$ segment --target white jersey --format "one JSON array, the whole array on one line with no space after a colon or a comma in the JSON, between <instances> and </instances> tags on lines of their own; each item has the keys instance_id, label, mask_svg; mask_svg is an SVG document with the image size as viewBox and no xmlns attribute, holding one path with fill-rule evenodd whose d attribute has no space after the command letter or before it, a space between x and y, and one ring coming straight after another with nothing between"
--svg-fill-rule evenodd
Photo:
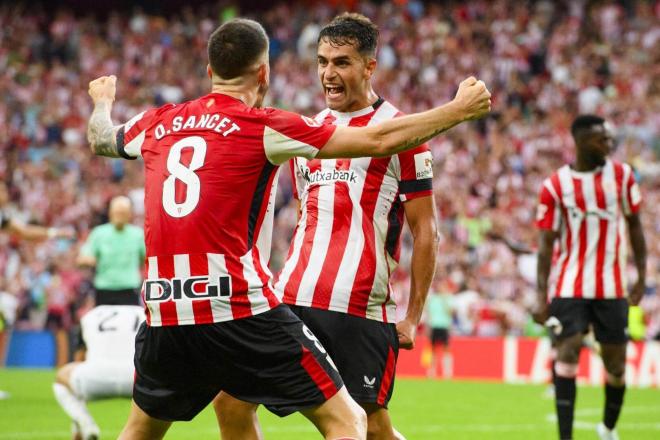
<instances>
[{"instance_id":1,"label":"white jersey","mask_svg":"<svg viewBox=\"0 0 660 440\"><path fill-rule=\"evenodd\" d=\"M122 305L121 306L103 305L94 308L84 315L81 320L81 328L84 341L86 345L86 362L93 363L111 363L133 365L133 360L136 334L140 325L146 318L142 307Z\"/></svg>"}]
</instances>

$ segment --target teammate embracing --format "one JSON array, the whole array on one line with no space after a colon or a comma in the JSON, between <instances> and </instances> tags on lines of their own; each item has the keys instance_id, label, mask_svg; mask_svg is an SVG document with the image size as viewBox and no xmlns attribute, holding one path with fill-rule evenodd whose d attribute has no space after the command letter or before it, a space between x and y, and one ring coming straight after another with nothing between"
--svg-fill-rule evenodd
<instances>
[{"instance_id":1,"label":"teammate embracing","mask_svg":"<svg viewBox=\"0 0 660 440\"><path fill-rule=\"evenodd\" d=\"M299 218L287 260L275 286L277 293L316 335L332 357L351 396L365 409L368 419L368 438L393 439L401 437L393 428L387 409L393 390L398 348L411 349L434 271L437 246L436 212L432 190L432 157L428 146L424 145L403 153L381 158L304 159L295 157L290 162L296 197L300 203ZM402 115L397 108L374 92L371 82L376 66L377 28L365 15L346 13L337 17L322 29L318 38L318 73L328 107L314 118L318 123L355 127L370 126ZM395 324L395 306L389 281L399 259L400 237L405 217L412 232L413 244L409 306L404 320ZM257 406L240 403L224 394L216 399L215 405L224 432L232 432L243 422L248 430Z\"/></svg>"},{"instance_id":2,"label":"teammate embracing","mask_svg":"<svg viewBox=\"0 0 660 440\"><path fill-rule=\"evenodd\" d=\"M553 315L561 324L557 342L557 357L555 365L555 393L560 439L571 439L576 391L575 379L583 336L591 325L599 342L606 372L604 421L597 428L600 438L606 440L618 439L615 428L622 406L625 389L625 368L627 335L628 302L636 306L643 294L645 283L646 250L644 236L639 216L641 197L631 166L608 159L613 143L612 134L606 120L594 115L581 115L574 120L571 130L576 146L576 159L573 165L565 165L545 180L540 192L537 220L537 225L541 230L538 261L538 296L534 319L541 324ZM632 247L638 278L626 300L626 223ZM554 268L557 282L550 304L548 302L548 283L554 243L558 238L560 252Z\"/></svg>"},{"instance_id":3,"label":"teammate embracing","mask_svg":"<svg viewBox=\"0 0 660 440\"><path fill-rule=\"evenodd\" d=\"M366 437L365 412L350 398L330 357L311 331L275 295L268 266L273 216L272 203L278 166L293 157L320 158L386 156L408 150L463 121L483 116L490 110L490 95L482 81L470 78L462 82L454 100L445 106L365 127L336 127L273 108L260 108L269 83L268 39L261 25L251 20L231 19L211 34L208 47L212 92L195 100L145 111L120 127L113 127L110 114L115 91L115 77L103 77L89 83L95 106L88 127L88 137L95 154L132 159L142 156L145 168L145 233L148 273L143 292L146 305L146 324L141 326L136 338L134 404L120 439L162 439L173 421L193 419L221 390L242 401L264 404L281 416L301 410L327 439ZM243 435L228 436L224 439L247 439Z\"/></svg>"}]
</instances>

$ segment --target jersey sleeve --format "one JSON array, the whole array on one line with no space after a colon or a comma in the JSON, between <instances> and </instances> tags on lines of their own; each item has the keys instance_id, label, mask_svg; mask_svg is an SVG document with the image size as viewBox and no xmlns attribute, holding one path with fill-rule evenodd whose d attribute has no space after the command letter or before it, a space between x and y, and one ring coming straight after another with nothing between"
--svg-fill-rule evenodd
<instances>
[{"instance_id":1,"label":"jersey sleeve","mask_svg":"<svg viewBox=\"0 0 660 440\"><path fill-rule=\"evenodd\" d=\"M624 215L628 216L639 213L642 201L642 195L633 170L628 164L624 164L624 182L623 189L624 193L622 197L622 204Z\"/></svg>"},{"instance_id":2,"label":"jersey sleeve","mask_svg":"<svg viewBox=\"0 0 660 440\"><path fill-rule=\"evenodd\" d=\"M144 111L136 115L119 128L117 135L117 146L120 156L129 160L134 160L141 155L141 149L145 139L147 129L152 121L158 110L156 108Z\"/></svg>"},{"instance_id":3,"label":"jersey sleeve","mask_svg":"<svg viewBox=\"0 0 660 440\"><path fill-rule=\"evenodd\" d=\"M298 114L270 108L265 110L266 114L263 141L265 153L269 161L274 164L279 165L294 157L304 157L310 159L314 158L327 142L335 131L336 126L319 123L313 119Z\"/></svg>"},{"instance_id":4,"label":"jersey sleeve","mask_svg":"<svg viewBox=\"0 0 660 440\"><path fill-rule=\"evenodd\" d=\"M424 144L411 150L398 154L400 167L399 194L401 201L405 201L432 195L433 167L433 161L432 154L427 144Z\"/></svg>"},{"instance_id":5,"label":"jersey sleeve","mask_svg":"<svg viewBox=\"0 0 660 440\"><path fill-rule=\"evenodd\" d=\"M81 248L80 253L85 256L92 257L97 257L98 251L97 239L95 238L99 235L95 232L98 230L94 229L88 236L87 240Z\"/></svg>"},{"instance_id":6,"label":"jersey sleeve","mask_svg":"<svg viewBox=\"0 0 660 440\"><path fill-rule=\"evenodd\" d=\"M558 231L561 224L561 208L560 203L553 191L551 187L550 179L544 181L539 194L539 202L537 207L536 220L536 227L542 230Z\"/></svg>"}]
</instances>

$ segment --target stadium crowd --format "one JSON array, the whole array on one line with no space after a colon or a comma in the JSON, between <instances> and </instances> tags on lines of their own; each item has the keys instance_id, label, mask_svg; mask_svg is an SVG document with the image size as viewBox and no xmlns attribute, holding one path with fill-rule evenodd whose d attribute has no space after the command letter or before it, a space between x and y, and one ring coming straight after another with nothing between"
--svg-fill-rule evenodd
<instances>
[{"instance_id":1,"label":"stadium crowd","mask_svg":"<svg viewBox=\"0 0 660 440\"><path fill-rule=\"evenodd\" d=\"M635 165L645 200L643 219L649 248L648 293L641 304L646 313L648 338L660 338L660 217L656 216L660 200L660 52L660 1L598 2L577 1L549 2L484 1L451 2L441 5L402 0L390 3L348 2L380 26L379 65L374 83L375 91L408 113L451 100L459 79L474 74L485 81L493 93L493 115L486 120L464 125L431 142L434 159L434 188L442 234L436 288L456 295L456 332L486 336L531 333L528 309L533 301L535 268L532 255L515 255L499 236L533 249L536 239L534 224L537 196L542 180L558 167L572 160L573 144L568 127L574 114L593 112L608 118L618 130L615 158ZM221 20L243 13L264 23L271 39L271 86L269 104L311 115L325 107L316 72L315 44L320 26L330 20L347 2L279 2L266 11L252 13L231 5L185 7L170 17L147 14L139 10L110 13L108 20L64 9L51 11L25 3L0 4L0 178L9 185L12 215L38 224L75 227L78 239L49 241L39 245L21 243L5 233L0 236L0 289L19 298L17 328L42 328L46 323L67 328L76 322L88 301L92 275L74 264L80 248L91 228L107 221L107 204L112 197L125 194L134 201L136 225L143 221L141 163L96 158L89 152L85 136L86 120L91 111L86 84L99 75L114 74L119 78L114 120L122 122L145 109L206 94L210 86L203 64L208 36ZM271 266L276 270L283 264L297 217L288 172L281 172ZM403 306L409 283L410 236L405 237L394 289Z\"/></svg>"}]
</instances>

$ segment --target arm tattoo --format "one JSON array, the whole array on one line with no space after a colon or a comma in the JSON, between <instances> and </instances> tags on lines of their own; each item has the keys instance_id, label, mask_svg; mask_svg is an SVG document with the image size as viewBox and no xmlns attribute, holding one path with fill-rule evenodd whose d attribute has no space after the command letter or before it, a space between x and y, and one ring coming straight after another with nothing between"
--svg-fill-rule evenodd
<instances>
[{"instance_id":1,"label":"arm tattoo","mask_svg":"<svg viewBox=\"0 0 660 440\"><path fill-rule=\"evenodd\" d=\"M97 155L112 157L120 157L117 147L115 130L112 123L110 114L111 104L107 103L100 103L95 105L94 109L88 123L87 137L93 152Z\"/></svg>"},{"instance_id":2,"label":"arm tattoo","mask_svg":"<svg viewBox=\"0 0 660 440\"><path fill-rule=\"evenodd\" d=\"M412 148L420 145L424 143L447 130L452 127L446 127L440 128L435 130L434 132L427 136L421 137L416 138L402 144L396 148L395 154L404 151L408 150Z\"/></svg>"}]
</instances>

